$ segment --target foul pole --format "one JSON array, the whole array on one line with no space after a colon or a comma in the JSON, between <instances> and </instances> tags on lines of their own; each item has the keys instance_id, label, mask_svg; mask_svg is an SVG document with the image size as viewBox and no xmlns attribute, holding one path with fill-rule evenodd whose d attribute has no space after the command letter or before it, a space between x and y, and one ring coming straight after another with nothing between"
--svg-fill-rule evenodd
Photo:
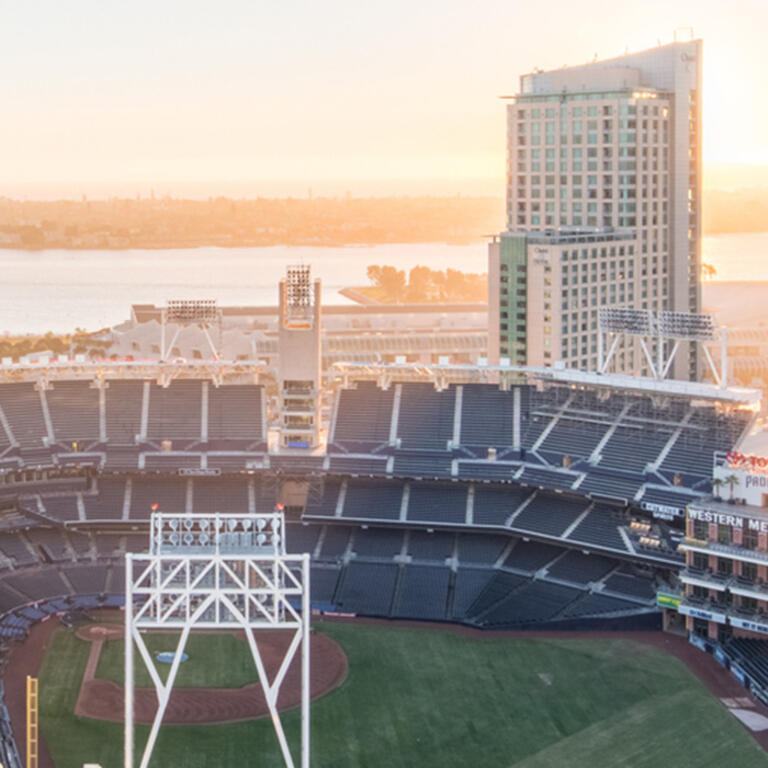
<instances>
[{"instance_id":1,"label":"foul pole","mask_svg":"<svg viewBox=\"0 0 768 768\"><path fill-rule=\"evenodd\" d=\"M26 768L38 768L38 679L27 675L27 682L26 701L27 709L26 732Z\"/></svg>"}]
</instances>

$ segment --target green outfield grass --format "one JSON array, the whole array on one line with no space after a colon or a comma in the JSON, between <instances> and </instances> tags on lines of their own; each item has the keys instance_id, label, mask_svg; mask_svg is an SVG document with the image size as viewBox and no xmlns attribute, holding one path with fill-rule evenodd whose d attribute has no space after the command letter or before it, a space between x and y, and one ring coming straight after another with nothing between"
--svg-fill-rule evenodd
<instances>
[{"instance_id":1,"label":"green outfield grass","mask_svg":"<svg viewBox=\"0 0 768 768\"><path fill-rule=\"evenodd\" d=\"M349 658L349 675L343 686L312 705L313 768L470 768L492 766L507 768L608 768L615 766L666 768L768 767L768 758L740 724L677 659L655 649L624 640L595 641L578 639L536 640L462 636L439 630L331 623L320 628L343 646ZM66 631L57 632L40 674L41 727L58 768L69 768L90 760L108 768L121 767L122 726L75 718L72 714L89 647ZM268 719L249 723L196 727L168 727L162 730L152 765L161 768L233 768L243 764L277 768L282 765ZM298 712L284 715L289 738L298 736ZM214 666L228 663L225 655L210 654ZM142 743L148 729L139 728L138 739Z\"/></svg>"},{"instance_id":2,"label":"green outfield grass","mask_svg":"<svg viewBox=\"0 0 768 768\"><path fill-rule=\"evenodd\" d=\"M176 685L182 687L237 688L259 680L246 641L232 634L194 634L189 637L185 649L189 659L180 665ZM97 666L96 677L111 680L123 686L124 639L105 641ZM175 650L179 635L160 633L145 636L146 646L154 658L157 653ZM135 683L137 687L152 687L151 679L137 650L135 665ZM161 679L165 680L170 670L170 664L155 663Z\"/></svg>"}]
</instances>

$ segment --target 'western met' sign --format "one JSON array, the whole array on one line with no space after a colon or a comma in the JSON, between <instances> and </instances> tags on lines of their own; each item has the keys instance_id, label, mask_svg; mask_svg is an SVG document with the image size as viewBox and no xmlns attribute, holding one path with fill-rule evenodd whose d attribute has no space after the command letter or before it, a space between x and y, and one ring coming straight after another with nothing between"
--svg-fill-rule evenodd
<instances>
[{"instance_id":1,"label":"'western met' sign","mask_svg":"<svg viewBox=\"0 0 768 768\"><path fill-rule=\"evenodd\" d=\"M737 528L746 528L751 531L755 531L761 533L768 533L768 520L755 519L733 514L717 512L712 510L700 509L689 507L689 519Z\"/></svg>"}]
</instances>

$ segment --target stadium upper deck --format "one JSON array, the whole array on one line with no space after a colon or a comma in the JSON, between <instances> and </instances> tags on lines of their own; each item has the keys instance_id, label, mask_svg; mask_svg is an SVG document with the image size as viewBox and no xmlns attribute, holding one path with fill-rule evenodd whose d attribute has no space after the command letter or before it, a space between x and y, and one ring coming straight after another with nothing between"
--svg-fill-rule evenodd
<instances>
[{"instance_id":1,"label":"stadium upper deck","mask_svg":"<svg viewBox=\"0 0 768 768\"><path fill-rule=\"evenodd\" d=\"M258 365L221 363L167 363L127 361L88 363L65 361L0 367L0 467L59 464L75 453L82 464L89 457L102 468L151 469L182 462L184 466L204 468L225 460L245 470L251 461L277 468L410 477L458 477L522 482L627 501L642 501L644 496L707 490L712 474L714 452L736 449L752 420L755 392L676 382L649 382L633 377L596 376L574 379L572 371L497 369L469 366L405 367L401 366L357 367L355 374L377 380L350 382L348 366L334 403L326 453L267 455L267 411L263 384L268 372ZM494 373L500 381L486 382Z\"/></svg>"},{"instance_id":2,"label":"stadium upper deck","mask_svg":"<svg viewBox=\"0 0 768 768\"><path fill-rule=\"evenodd\" d=\"M355 366L354 373L374 380L358 382L340 390L329 434L329 468L352 469L358 461L361 473L425 477L449 477L512 481L619 501L670 507L669 514L682 515L688 500L709 490L716 452L736 448L754 419L755 392L723 390L710 386L642 380L634 377L574 375L572 371L516 369L468 368L474 382L457 384L463 365L417 369L399 366ZM395 381L393 377L404 372L421 375L422 381ZM478 382L495 370L503 380L496 384ZM350 385L350 367L342 367L345 383Z\"/></svg>"},{"instance_id":3,"label":"stadium upper deck","mask_svg":"<svg viewBox=\"0 0 768 768\"><path fill-rule=\"evenodd\" d=\"M528 537L660 564L678 564L677 539L663 521L685 516L686 505L710 492L714 454L736 448L752 420L751 395L723 401L712 386L707 399L670 390L614 387L608 375L594 385L547 379L538 372L471 367L468 372L476 380L498 373L502 382L448 383L443 369L436 389L433 370L412 367L399 372L423 381L392 381L393 369L386 368L388 388L382 390L374 381L346 382L335 398L326 452L269 451L265 385L254 382L267 376L259 365L216 363L184 364L120 361L91 364L63 361L53 364L0 367L0 489L0 499L24 503L24 512L2 518L0 525L41 522L125 523L146 520L151 499L180 511L192 509L192 488L170 482L179 475L226 475L248 472L271 477L274 489L287 477L311 487L305 504L301 493L294 505L305 505L304 517L326 523L473 530ZM65 489L58 500L56 486L69 481L62 475L87 467L99 478L95 488ZM445 367L455 379L465 369ZM240 502L255 503L253 495L239 495ZM152 484L150 473L166 479Z\"/></svg>"},{"instance_id":4,"label":"stadium upper deck","mask_svg":"<svg viewBox=\"0 0 768 768\"><path fill-rule=\"evenodd\" d=\"M496 481L569 492L599 500L641 505L662 515L683 515L686 503L710 490L715 453L737 449L753 418L754 392L678 383L654 382L652 390L640 379L633 388L611 376L574 380L572 372L445 366L430 369L398 366L363 367L359 375L376 375L385 388L372 381L344 382L335 399L326 452L267 451L268 420L262 367L245 364L128 362L86 363L64 361L42 365L0 366L0 469L90 464L102 470L271 469L280 472ZM495 373L502 381L495 383L477 381ZM458 384L460 374L475 381ZM396 376L422 380L392 380Z\"/></svg>"}]
</instances>

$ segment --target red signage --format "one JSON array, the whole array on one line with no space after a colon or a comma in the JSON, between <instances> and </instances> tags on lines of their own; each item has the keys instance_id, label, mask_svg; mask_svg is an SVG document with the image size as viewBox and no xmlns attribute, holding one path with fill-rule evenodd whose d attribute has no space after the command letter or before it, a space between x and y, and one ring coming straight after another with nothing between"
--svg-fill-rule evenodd
<instances>
[{"instance_id":1,"label":"red signage","mask_svg":"<svg viewBox=\"0 0 768 768\"><path fill-rule=\"evenodd\" d=\"M752 454L746 455L738 451L730 451L725 457L728 464L729 468L755 472L768 472L768 457L758 456Z\"/></svg>"}]
</instances>

